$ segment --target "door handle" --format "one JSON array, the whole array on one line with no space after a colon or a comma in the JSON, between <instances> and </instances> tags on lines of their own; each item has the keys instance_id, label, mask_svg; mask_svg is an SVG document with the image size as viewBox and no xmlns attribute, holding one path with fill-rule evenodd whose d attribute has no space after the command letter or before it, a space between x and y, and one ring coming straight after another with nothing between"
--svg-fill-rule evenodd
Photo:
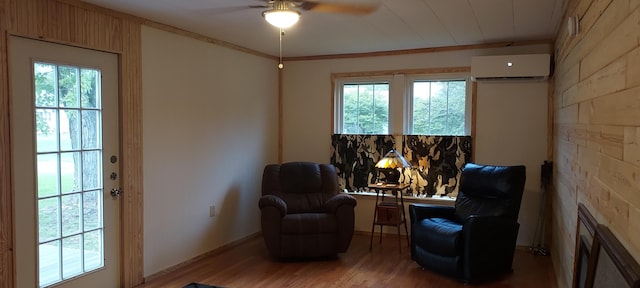
<instances>
[{"instance_id":1,"label":"door handle","mask_svg":"<svg viewBox=\"0 0 640 288\"><path fill-rule=\"evenodd\" d=\"M113 199L116 200L123 192L123 190L119 188L115 188L111 189L110 193Z\"/></svg>"}]
</instances>

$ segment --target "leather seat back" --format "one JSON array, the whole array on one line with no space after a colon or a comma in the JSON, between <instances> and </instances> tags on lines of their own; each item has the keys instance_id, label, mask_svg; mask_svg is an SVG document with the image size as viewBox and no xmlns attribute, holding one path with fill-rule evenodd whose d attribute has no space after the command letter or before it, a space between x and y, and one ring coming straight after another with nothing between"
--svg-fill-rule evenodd
<instances>
[{"instance_id":1,"label":"leather seat back","mask_svg":"<svg viewBox=\"0 0 640 288\"><path fill-rule=\"evenodd\" d=\"M464 167L462 173L459 193L455 204L457 218L461 221L472 215L491 216L502 216L511 218L517 221L521 203L522 193L525 183L525 166L488 166L469 163Z\"/></svg>"}]
</instances>

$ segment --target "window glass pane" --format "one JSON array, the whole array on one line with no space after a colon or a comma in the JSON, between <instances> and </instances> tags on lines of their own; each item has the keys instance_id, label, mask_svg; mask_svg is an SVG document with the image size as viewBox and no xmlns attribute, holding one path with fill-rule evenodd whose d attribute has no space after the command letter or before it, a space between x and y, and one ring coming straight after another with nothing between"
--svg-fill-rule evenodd
<instances>
[{"instance_id":1,"label":"window glass pane","mask_svg":"<svg viewBox=\"0 0 640 288\"><path fill-rule=\"evenodd\" d=\"M48 286L81 274L104 266L103 234L102 169L102 129L100 87L100 71L93 69L41 63L36 63L34 67L35 107L37 158L38 215L39 263L39 286Z\"/></svg>"},{"instance_id":2,"label":"window glass pane","mask_svg":"<svg viewBox=\"0 0 640 288\"><path fill-rule=\"evenodd\" d=\"M76 150L80 149L80 132L81 134L79 110L65 110L61 110L60 117L60 150Z\"/></svg>"},{"instance_id":3,"label":"window glass pane","mask_svg":"<svg viewBox=\"0 0 640 288\"><path fill-rule=\"evenodd\" d=\"M101 177L102 173L101 151L87 151L82 153L83 163L82 168L83 190L101 189L102 181Z\"/></svg>"},{"instance_id":4,"label":"window glass pane","mask_svg":"<svg viewBox=\"0 0 640 288\"><path fill-rule=\"evenodd\" d=\"M37 184L38 196L40 198L59 194L58 183L59 185L58 176L58 155L54 153L49 154L43 154L37 155Z\"/></svg>"},{"instance_id":5,"label":"window glass pane","mask_svg":"<svg viewBox=\"0 0 640 288\"><path fill-rule=\"evenodd\" d=\"M102 213L102 205L101 190L95 190L93 191L85 192L83 198L83 205L84 227L84 231L88 231L102 227L102 221L101 217Z\"/></svg>"},{"instance_id":6,"label":"window glass pane","mask_svg":"<svg viewBox=\"0 0 640 288\"><path fill-rule=\"evenodd\" d=\"M101 101L99 95L99 82L99 71L92 69L81 69L81 83L82 105L83 108L100 108Z\"/></svg>"},{"instance_id":7,"label":"window glass pane","mask_svg":"<svg viewBox=\"0 0 640 288\"><path fill-rule=\"evenodd\" d=\"M39 256L39 281L40 287L46 286L52 284L61 280L61 274L60 267L60 263L61 265L59 247L60 249L60 240L50 242L41 244L40 243L38 252Z\"/></svg>"},{"instance_id":8,"label":"window glass pane","mask_svg":"<svg viewBox=\"0 0 640 288\"><path fill-rule=\"evenodd\" d=\"M79 107L79 81L78 68L74 67L70 67L60 66L58 70L59 72L59 92L60 98L59 102L60 107L71 107L75 108Z\"/></svg>"},{"instance_id":9,"label":"window glass pane","mask_svg":"<svg viewBox=\"0 0 640 288\"><path fill-rule=\"evenodd\" d=\"M84 253L85 271L89 271L103 266L103 256L102 229L98 229L84 234Z\"/></svg>"},{"instance_id":10,"label":"window glass pane","mask_svg":"<svg viewBox=\"0 0 640 288\"><path fill-rule=\"evenodd\" d=\"M96 110L82 110L82 137L81 141L83 149L94 149L101 148L101 138L100 140L101 133L100 112Z\"/></svg>"},{"instance_id":11,"label":"window glass pane","mask_svg":"<svg viewBox=\"0 0 640 288\"><path fill-rule=\"evenodd\" d=\"M60 227L59 208L58 197L38 200L38 213L39 235L39 242L45 242L55 238L60 237Z\"/></svg>"},{"instance_id":12,"label":"window glass pane","mask_svg":"<svg viewBox=\"0 0 640 288\"><path fill-rule=\"evenodd\" d=\"M389 83L368 83L366 84L347 84L343 85L343 117L342 121L343 125L343 129L342 133L353 134L388 134L389 102Z\"/></svg>"},{"instance_id":13,"label":"window glass pane","mask_svg":"<svg viewBox=\"0 0 640 288\"><path fill-rule=\"evenodd\" d=\"M61 179L61 191L63 194L81 191L82 187L81 188L82 171L81 152L69 152L60 154L61 162L61 171L60 175Z\"/></svg>"},{"instance_id":14,"label":"window glass pane","mask_svg":"<svg viewBox=\"0 0 640 288\"><path fill-rule=\"evenodd\" d=\"M58 111L54 109L36 109L36 138L37 152L49 152L58 150L58 131L57 127L58 119Z\"/></svg>"},{"instance_id":15,"label":"window glass pane","mask_svg":"<svg viewBox=\"0 0 640 288\"><path fill-rule=\"evenodd\" d=\"M34 63L34 69L35 87L34 91L35 95L35 107L57 107L57 98L56 65L44 63Z\"/></svg>"},{"instance_id":16,"label":"window glass pane","mask_svg":"<svg viewBox=\"0 0 640 288\"><path fill-rule=\"evenodd\" d=\"M82 273L83 262L83 246L82 235L77 235L69 237L62 239L63 273L63 278L66 279Z\"/></svg>"},{"instance_id":17,"label":"window glass pane","mask_svg":"<svg viewBox=\"0 0 640 288\"><path fill-rule=\"evenodd\" d=\"M423 135L464 135L465 131L465 121L466 81L462 80L453 80L451 81L415 81L412 88L413 112L412 126L413 128L412 134Z\"/></svg>"},{"instance_id":18,"label":"window glass pane","mask_svg":"<svg viewBox=\"0 0 640 288\"><path fill-rule=\"evenodd\" d=\"M64 237L82 232L82 213L81 198L81 194L72 194L70 195L66 195L61 198L62 208L62 213L61 217L62 219L62 236Z\"/></svg>"}]
</instances>

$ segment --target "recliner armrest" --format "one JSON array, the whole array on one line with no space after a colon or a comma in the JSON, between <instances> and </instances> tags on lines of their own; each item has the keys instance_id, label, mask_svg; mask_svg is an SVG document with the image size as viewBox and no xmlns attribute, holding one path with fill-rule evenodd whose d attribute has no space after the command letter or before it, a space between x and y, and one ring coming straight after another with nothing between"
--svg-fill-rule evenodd
<instances>
[{"instance_id":1,"label":"recliner armrest","mask_svg":"<svg viewBox=\"0 0 640 288\"><path fill-rule=\"evenodd\" d=\"M454 219L455 213L455 207L426 204L409 204L409 211L411 222L412 224L427 218L437 218Z\"/></svg>"},{"instance_id":2,"label":"recliner armrest","mask_svg":"<svg viewBox=\"0 0 640 288\"><path fill-rule=\"evenodd\" d=\"M323 207L326 212L331 213L336 213L336 212L340 206L344 205L348 205L352 207L356 207L357 203L356 199L352 196L347 194L341 193L332 197L324 203Z\"/></svg>"},{"instance_id":3,"label":"recliner armrest","mask_svg":"<svg viewBox=\"0 0 640 288\"><path fill-rule=\"evenodd\" d=\"M259 200L259 206L262 211L263 208L270 207L275 207L280 212L280 216L283 217L287 214L287 205L284 201L283 199L274 195L263 195Z\"/></svg>"}]
</instances>

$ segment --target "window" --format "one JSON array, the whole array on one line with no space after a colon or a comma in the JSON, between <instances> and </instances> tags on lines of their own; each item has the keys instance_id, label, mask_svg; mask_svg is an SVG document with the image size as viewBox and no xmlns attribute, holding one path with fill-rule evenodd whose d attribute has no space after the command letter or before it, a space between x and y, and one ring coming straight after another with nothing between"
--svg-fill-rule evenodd
<instances>
[{"instance_id":1,"label":"window","mask_svg":"<svg viewBox=\"0 0 640 288\"><path fill-rule=\"evenodd\" d=\"M467 75L439 75L425 74L413 75L396 74L383 77L360 78L348 77L334 77L335 91L335 105L334 134L388 134L437 135L461 136L470 134L470 94Z\"/></svg>"},{"instance_id":2,"label":"window","mask_svg":"<svg viewBox=\"0 0 640 288\"><path fill-rule=\"evenodd\" d=\"M338 125L337 130L339 134L388 134L389 130L389 83L386 81L348 81L340 83L338 93L341 104L337 112L340 117L340 121L335 121Z\"/></svg>"},{"instance_id":3,"label":"window","mask_svg":"<svg viewBox=\"0 0 640 288\"><path fill-rule=\"evenodd\" d=\"M411 118L409 134L420 135L465 135L466 97L466 80L415 80L410 82L411 100Z\"/></svg>"}]
</instances>

